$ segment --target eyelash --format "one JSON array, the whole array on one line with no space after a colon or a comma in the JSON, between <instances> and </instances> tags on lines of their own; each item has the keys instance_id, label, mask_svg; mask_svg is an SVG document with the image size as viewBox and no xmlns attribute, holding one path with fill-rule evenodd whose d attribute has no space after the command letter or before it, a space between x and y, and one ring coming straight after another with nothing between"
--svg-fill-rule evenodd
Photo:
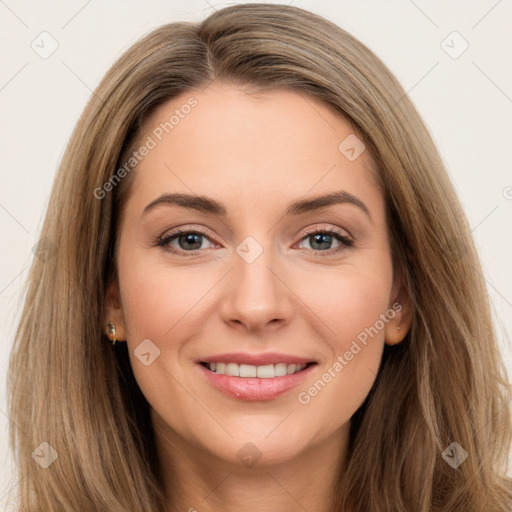
<instances>
[{"instance_id":1,"label":"eyelash","mask_svg":"<svg viewBox=\"0 0 512 512\"><path fill-rule=\"evenodd\" d=\"M319 256L329 256L335 254L354 246L354 242L341 231L324 227L317 227L306 230L300 241L301 241L315 234L321 234L332 235L342 244L337 249L323 251L322 250L308 249L307 250ZM184 234L194 234L201 235L212 241L210 236L207 233L200 229L183 229L177 229L169 234L165 234L158 238L155 245L170 253L178 255L189 256L198 254L203 249L197 249L193 251L185 251L172 248L168 245L171 241ZM213 242L218 243L214 238Z\"/></svg>"}]
</instances>

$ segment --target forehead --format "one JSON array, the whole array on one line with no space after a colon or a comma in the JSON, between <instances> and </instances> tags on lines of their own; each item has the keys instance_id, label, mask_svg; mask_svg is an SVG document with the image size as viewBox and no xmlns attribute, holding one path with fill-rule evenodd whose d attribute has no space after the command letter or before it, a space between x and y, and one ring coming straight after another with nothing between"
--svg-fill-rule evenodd
<instances>
[{"instance_id":1,"label":"forehead","mask_svg":"<svg viewBox=\"0 0 512 512\"><path fill-rule=\"evenodd\" d=\"M161 105L144 123L141 141L150 141L151 146L134 171L135 175L129 202L134 203L148 202L163 192L180 191L195 194L219 195L230 198L235 203L255 206L276 197L296 199L309 193L313 195L343 189L355 195L365 195L367 200L373 202L381 200L375 180L372 161L367 151L363 151L357 159L347 158L346 150L354 147L357 152L364 146L350 125L333 108L317 99L299 92L287 89L277 89L250 94L238 86L213 83L203 91L189 91ZM354 157L354 151L347 156Z\"/></svg>"}]
</instances>

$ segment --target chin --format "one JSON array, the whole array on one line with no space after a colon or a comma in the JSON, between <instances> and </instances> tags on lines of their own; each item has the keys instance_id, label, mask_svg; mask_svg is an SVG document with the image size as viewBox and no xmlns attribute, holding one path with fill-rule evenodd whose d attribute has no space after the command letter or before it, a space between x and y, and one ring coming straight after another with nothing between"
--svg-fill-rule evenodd
<instances>
[{"instance_id":1,"label":"chin","mask_svg":"<svg viewBox=\"0 0 512 512\"><path fill-rule=\"evenodd\" d=\"M282 432L274 432L267 437L261 433L254 435L252 429L245 435L240 431L235 437L225 436L216 442L208 438L208 444L203 445L205 450L215 457L226 463L248 468L283 464L291 461L299 457L310 447L306 438L293 438L288 435L285 428Z\"/></svg>"}]
</instances>

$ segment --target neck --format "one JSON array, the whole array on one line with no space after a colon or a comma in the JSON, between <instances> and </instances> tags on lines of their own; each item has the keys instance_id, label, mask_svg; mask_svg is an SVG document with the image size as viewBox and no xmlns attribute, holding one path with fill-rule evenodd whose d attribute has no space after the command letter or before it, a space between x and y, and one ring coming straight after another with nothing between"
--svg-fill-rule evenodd
<instances>
[{"instance_id":1,"label":"neck","mask_svg":"<svg viewBox=\"0 0 512 512\"><path fill-rule=\"evenodd\" d=\"M153 422L162 472L169 505L166 512L233 512L250 508L251 512L267 512L274 509L283 512L294 512L301 510L330 511L333 493L348 438L348 424L328 438L311 445L290 459L268 464L245 465L237 460L225 460L206 450L194 446L163 424L161 419Z\"/></svg>"}]
</instances>

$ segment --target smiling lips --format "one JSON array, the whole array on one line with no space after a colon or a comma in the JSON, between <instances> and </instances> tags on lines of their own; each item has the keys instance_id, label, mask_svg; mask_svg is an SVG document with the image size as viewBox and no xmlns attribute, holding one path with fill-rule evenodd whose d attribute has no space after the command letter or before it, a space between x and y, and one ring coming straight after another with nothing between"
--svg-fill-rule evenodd
<instances>
[{"instance_id":1,"label":"smiling lips","mask_svg":"<svg viewBox=\"0 0 512 512\"><path fill-rule=\"evenodd\" d=\"M268 378L281 377L294 374L300 371L306 367L305 363L300 365L282 363L257 366L253 365L232 363L216 362L211 363L205 363L205 366L212 371L218 374L224 374L229 376L233 376L245 378L249 377Z\"/></svg>"},{"instance_id":2,"label":"smiling lips","mask_svg":"<svg viewBox=\"0 0 512 512\"><path fill-rule=\"evenodd\" d=\"M302 358L284 354L270 353L257 355L237 353L233 354L224 354L198 361L200 369L213 386L232 397L244 400L266 400L274 398L301 383L307 376L316 362Z\"/></svg>"}]
</instances>

